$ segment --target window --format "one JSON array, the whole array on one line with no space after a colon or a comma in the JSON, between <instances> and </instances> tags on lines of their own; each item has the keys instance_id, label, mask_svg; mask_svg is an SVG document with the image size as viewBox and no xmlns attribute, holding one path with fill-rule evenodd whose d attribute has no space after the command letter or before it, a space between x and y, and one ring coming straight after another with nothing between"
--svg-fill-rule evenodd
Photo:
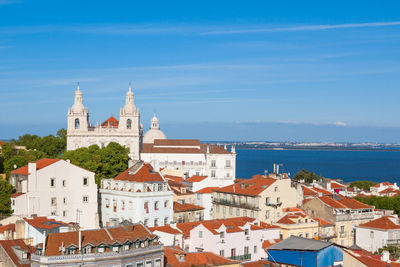
<instances>
[{"instance_id":1,"label":"window","mask_svg":"<svg viewBox=\"0 0 400 267\"><path fill-rule=\"evenodd\" d=\"M247 210L244 209L243 212L243 216L246 217L247 217Z\"/></svg>"},{"instance_id":2,"label":"window","mask_svg":"<svg viewBox=\"0 0 400 267\"><path fill-rule=\"evenodd\" d=\"M164 225L167 225L169 221L169 219L170 218L166 217L164 219Z\"/></svg>"},{"instance_id":3,"label":"window","mask_svg":"<svg viewBox=\"0 0 400 267\"><path fill-rule=\"evenodd\" d=\"M149 212L149 203L150 202L146 201L144 203L144 209L148 215Z\"/></svg>"},{"instance_id":4,"label":"window","mask_svg":"<svg viewBox=\"0 0 400 267\"><path fill-rule=\"evenodd\" d=\"M275 186L274 189L275 192L278 192L278 186Z\"/></svg>"},{"instance_id":5,"label":"window","mask_svg":"<svg viewBox=\"0 0 400 267\"><path fill-rule=\"evenodd\" d=\"M88 196L83 196L83 203L88 203Z\"/></svg>"},{"instance_id":6,"label":"window","mask_svg":"<svg viewBox=\"0 0 400 267\"><path fill-rule=\"evenodd\" d=\"M148 226L148 219L144 219L144 225L147 226Z\"/></svg>"},{"instance_id":7,"label":"window","mask_svg":"<svg viewBox=\"0 0 400 267\"><path fill-rule=\"evenodd\" d=\"M56 183L55 185L55 178L51 178L50 181L50 187L55 187Z\"/></svg>"},{"instance_id":8,"label":"window","mask_svg":"<svg viewBox=\"0 0 400 267\"><path fill-rule=\"evenodd\" d=\"M238 207L236 210L236 216L240 216L240 209Z\"/></svg>"},{"instance_id":9,"label":"window","mask_svg":"<svg viewBox=\"0 0 400 267\"><path fill-rule=\"evenodd\" d=\"M280 197L277 197L277 204L281 203L280 202Z\"/></svg>"},{"instance_id":10,"label":"window","mask_svg":"<svg viewBox=\"0 0 400 267\"><path fill-rule=\"evenodd\" d=\"M79 119L77 117L75 120L75 129L79 129L80 123Z\"/></svg>"},{"instance_id":11,"label":"window","mask_svg":"<svg viewBox=\"0 0 400 267\"><path fill-rule=\"evenodd\" d=\"M231 161L230 160L226 160L226 167L229 168L231 167Z\"/></svg>"},{"instance_id":12,"label":"window","mask_svg":"<svg viewBox=\"0 0 400 267\"><path fill-rule=\"evenodd\" d=\"M216 160L212 160L211 163L211 167L216 167Z\"/></svg>"},{"instance_id":13,"label":"window","mask_svg":"<svg viewBox=\"0 0 400 267\"><path fill-rule=\"evenodd\" d=\"M305 236L307 238L309 238L309 233L306 233Z\"/></svg>"},{"instance_id":14,"label":"window","mask_svg":"<svg viewBox=\"0 0 400 267\"><path fill-rule=\"evenodd\" d=\"M218 214L219 210L219 205L216 205L216 211Z\"/></svg>"},{"instance_id":15,"label":"window","mask_svg":"<svg viewBox=\"0 0 400 267\"><path fill-rule=\"evenodd\" d=\"M88 186L88 177L84 177L83 180L83 184L84 186Z\"/></svg>"},{"instance_id":16,"label":"window","mask_svg":"<svg viewBox=\"0 0 400 267\"><path fill-rule=\"evenodd\" d=\"M224 238L224 232L220 232L220 237L221 239Z\"/></svg>"},{"instance_id":17,"label":"window","mask_svg":"<svg viewBox=\"0 0 400 267\"><path fill-rule=\"evenodd\" d=\"M83 252L84 254L88 254L91 253L91 246L87 246L83 248Z\"/></svg>"},{"instance_id":18,"label":"window","mask_svg":"<svg viewBox=\"0 0 400 267\"><path fill-rule=\"evenodd\" d=\"M65 187L66 187L66 180L63 180L62 182L62 186Z\"/></svg>"},{"instance_id":19,"label":"window","mask_svg":"<svg viewBox=\"0 0 400 267\"><path fill-rule=\"evenodd\" d=\"M117 202L114 198L113 203L113 212L117 212Z\"/></svg>"},{"instance_id":20,"label":"window","mask_svg":"<svg viewBox=\"0 0 400 267\"><path fill-rule=\"evenodd\" d=\"M76 249L74 248L69 248L71 249L67 249L67 254L70 255L75 254L76 253Z\"/></svg>"},{"instance_id":21,"label":"window","mask_svg":"<svg viewBox=\"0 0 400 267\"><path fill-rule=\"evenodd\" d=\"M202 238L203 236L203 232L201 231L199 231L199 238Z\"/></svg>"},{"instance_id":22,"label":"window","mask_svg":"<svg viewBox=\"0 0 400 267\"><path fill-rule=\"evenodd\" d=\"M131 129L132 127L132 120L131 119L127 119L127 129Z\"/></svg>"},{"instance_id":23,"label":"window","mask_svg":"<svg viewBox=\"0 0 400 267\"><path fill-rule=\"evenodd\" d=\"M121 202L121 209L124 210L125 210L125 202L123 199Z\"/></svg>"},{"instance_id":24,"label":"window","mask_svg":"<svg viewBox=\"0 0 400 267\"><path fill-rule=\"evenodd\" d=\"M244 254L247 255L249 254L249 247L247 246L245 247L244 248Z\"/></svg>"},{"instance_id":25,"label":"window","mask_svg":"<svg viewBox=\"0 0 400 267\"><path fill-rule=\"evenodd\" d=\"M302 237L304 235L301 233L299 233L299 237Z\"/></svg>"},{"instance_id":26,"label":"window","mask_svg":"<svg viewBox=\"0 0 400 267\"><path fill-rule=\"evenodd\" d=\"M129 201L129 209L132 210L133 208L133 202L131 201Z\"/></svg>"},{"instance_id":27,"label":"window","mask_svg":"<svg viewBox=\"0 0 400 267\"><path fill-rule=\"evenodd\" d=\"M253 250L256 255L257 252L257 246L255 245Z\"/></svg>"},{"instance_id":28,"label":"window","mask_svg":"<svg viewBox=\"0 0 400 267\"><path fill-rule=\"evenodd\" d=\"M265 219L269 219L270 215L270 213L267 209L266 213L265 217L267 218Z\"/></svg>"},{"instance_id":29,"label":"window","mask_svg":"<svg viewBox=\"0 0 400 267\"><path fill-rule=\"evenodd\" d=\"M158 218L155 218L154 221L154 227L157 227L158 225Z\"/></svg>"},{"instance_id":30,"label":"window","mask_svg":"<svg viewBox=\"0 0 400 267\"><path fill-rule=\"evenodd\" d=\"M344 237L345 235L345 226L343 225L341 226L340 227L340 237Z\"/></svg>"},{"instance_id":31,"label":"window","mask_svg":"<svg viewBox=\"0 0 400 267\"><path fill-rule=\"evenodd\" d=\"M249 230L247 229L245 229L244 233L245 235L249 235Z\"/></svg>"},{"instance_id":32,"label":"window","mask_svg":"<svg viewBox=\"0 0 400 267\"><path fill-rule=\"evenodd\" d=\"M254 211L252 210L250 214L250 217L254 218Z\"/></svg>"},{"instance_id":33,"label":"window","mask_svg":"<svg viewBox=\"0 0 400 267\"><path fill-rule=\"evenodd\" d=\"M214 178L216 177L216 173L215 170L212 170L211 173L211 177Z\"/></svg>"},{"instance_id":34,"label":"window","mask_svg":"<svg viewBox=\"0 0 400 267\"><path fill-rule=\"evenodd\" d=\"M224 257L224 250L220 250L219 253L220 256Z\"/></svg>"},{"instance_id":35,"label":"window","mask_svg":"<svg viewBox=\"0 0 400 267\"><path fill-rule=\"evenodd\" d=\"M226 214L226 206L223 206L223 214Z\"/></svg>"},{"instance_id":36,"label":"window","mask_svg":"<svg viewBox=\"0 0 400 267\"><path fill-rule=\"evenodd\" d=\"M231 257L235 257L236 255L236 250L237 249L233 248L231 250Z\"/></svg>"},{"instance_id":37,"label":"window","mask_svg":"<svg viewBox=\"0 0 400 267\"><path fill-rule=\"evenodd\" d=\"M66 217L67 215L67 211L64 210L63 213L63 217Z\"/></svg>"},{"instance_id":38,"label":"window","mask_svg":"<svg viewBox=\"0 0 400 267\"><path fill-rule=\"evenodd\" d=\"M159 201L155 201L154 204L154 210L159 210Z\"/></svg>"},{"instance_id":39,"label":"window","mask_svg":"<svg viewBox=\"0 0 400 267\"><path fill-rule=\"evenodd\" d=\"M268 197L266 197L266 205L269 205L270 203L270 198Z\"/></svg>"},{"instance_id":40,"label":"window","mask_svg":"<svg viewBox=\"0 0 400 267\"><path fill-rule=\"evenodd\" d=\"M98 249L98 252L102 253L106 250L105 249L104 247L98 247L97 251Z\"/></svg>"},{"instance_id":41,"label":"window","mask_svg":"<svg viewBox=\"0 0 400 267\"><path fill-rule=\"evenodd\" d=\"M155 262L155 267L161 267L161 260L160 259L156 259Z\"/></svg>"},{"instance_id":42,"label":"window","mask_svg":"<svg viewBox=\"0 0 400 267\"><path fill-rule=\"evenodd\" d=\"M51 206L56 206L57 204L57 200L56 202L57 198L56 197L52 197L51 200Z\"/></svg>"},{"instance_id":43,"label":"window","mask_svg":"<svg viewBox=\"0 0 400 267\"><path fill-rule=\"evenodd\" d=\"M233 215L233 208L231 207L229 207L229 214L232 215Z\"/></svg>"},{"instance_id":44,"label":"window","mask_svg":"<svg viewBox=\"0 0 400 267\"><path fill-rule=\"evenodd\" d=\"M374 239L374 231L370 231L370 238L373 239Z\"/></svg>"}]
</instances>

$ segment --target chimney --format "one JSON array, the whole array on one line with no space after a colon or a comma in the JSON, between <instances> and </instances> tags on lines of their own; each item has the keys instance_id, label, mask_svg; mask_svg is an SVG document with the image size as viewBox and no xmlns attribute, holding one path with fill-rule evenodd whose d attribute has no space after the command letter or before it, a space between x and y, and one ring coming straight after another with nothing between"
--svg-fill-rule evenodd
<instances>
[{"instance_id":1,"label":"chimney","mask_svg":"<svg viewBox=\"0 0 400 267\"><path fill-rule=\"evenodd\" d=\"M29 162L28 165L28 172L29 174L33 174L36 173L36 162Z\"/></svg>"},{"instance_id":2,"label":"chimney","mask_svg":"<svg viewBox=\"0 0 400 267\"><path fill-rule=\"evenodd\" d=\"M81 229L79 229L78 235L78 239L79 253L81 253L81 246L82 242Z\"/></svg>"},{"instance_id":3,"label":"chimney","mask_svg":"<svg viewBox=\"0 0 400 267\"><path fill-rule=\"evenodd\" d=\"M207 145L207 149L206 153L209 154L210 152L209 145Z\"/></svg>"}]
</instances>

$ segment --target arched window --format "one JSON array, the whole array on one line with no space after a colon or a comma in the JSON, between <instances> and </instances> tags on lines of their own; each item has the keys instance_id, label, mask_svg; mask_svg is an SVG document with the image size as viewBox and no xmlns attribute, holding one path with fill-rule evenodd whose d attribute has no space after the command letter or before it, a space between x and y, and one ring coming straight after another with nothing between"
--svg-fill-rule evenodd
<instances>
[{"instance_id":1,"label":"arched window","mask_svg":"<svg viewBox=\"0 0 400 267\"><path fill-rule=\"evenodd\" d=\"M127 129L131 129L132 125L132 121L133 120L129 119L127 121Z\"/></svg>"},{"instance_id":2,"label":"arched window","mask_svg":"<svg viewBox=\"0 0 400 267\"><path fill-rule=\"evenodd\" d=\"M75 119L75 129L79 129L80 123L79 119L77 119L79 118Z\"/></svg>"}]
</instances>

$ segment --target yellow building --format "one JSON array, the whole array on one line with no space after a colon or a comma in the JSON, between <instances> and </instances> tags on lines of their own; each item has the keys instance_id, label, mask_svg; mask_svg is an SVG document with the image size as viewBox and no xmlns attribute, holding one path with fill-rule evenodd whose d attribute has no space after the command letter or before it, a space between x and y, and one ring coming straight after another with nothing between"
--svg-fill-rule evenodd
<instances>
[{"instance_id":1,"label":"yellow building","mask_svg":"<svg viewBox=\"0 0 400 267\"><path fill-rule=\"evenodd\" d=\"M281 218L276 222L274 224L281 227L281 239L285 239L291 236L295 236L307 238L318 238L319 228L319 223L310 216L303 212L303 211L299 209L296 211L288 212Z\"/></svg>"},{"instance_id":2,"label":"yellow building","mask_svg":"<svg viewBox=\"0 0 400 267\"><path fill-rule=\"evenodd\" d=\"M281 174L280 175L268 176L257 176L247 180L236 180L234 184L213 190L213 213L214 219L220 219L244 216L255 218L268 223L273 223L277 220L282 217L284 208L298 206L301 197L296 188L292 183L291 179L287 175Z\"/></svg>"}]
</instances>

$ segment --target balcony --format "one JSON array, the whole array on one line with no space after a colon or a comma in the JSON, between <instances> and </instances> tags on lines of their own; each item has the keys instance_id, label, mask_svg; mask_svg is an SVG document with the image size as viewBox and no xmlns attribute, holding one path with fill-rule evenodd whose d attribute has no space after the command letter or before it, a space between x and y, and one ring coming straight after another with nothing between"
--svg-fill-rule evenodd
<instances>
[{"instance_id":1,"label":"balcony","mask_svg":"<svg viewBox=\"0 0 400 267\"><path fill-rule=\"evenodd\" d=\"M215 204L229 206L236 207L246 209L256 210L260 210L258 206L246 203L242 203L234 201L225 200L221 199L215 199L213 200L213 204Z\"/></svg>"},{"instance_id":2,"label":"balcony","mask_svg":"<svg viewBox=\"0 0 400 267\"><path fill-rule=\"evenodd\" d=\"M266 203L266 206L272 207L276 208L281 206L282 204L282 202L278 202L280 203L274 203L276 204L270 203Z\"/></svg>"},{"instance_id":3,"label":"balcony","mask_svg":"<svg viewBox=\"0 0 400 267\"><path fill-rule=\"evenodd\" d=\"M336 217L336 221L350 221L355 220L368 219L372 219L374 218L374 214L371 212L365 212L367 213L363 213L345 214L337 214Z\"/></svg>"},{"instance_id":4,"label":"balcony","mask_svg":"<svg viewBox=\"0 0 400 267\"><path fill-rule=\"evenodd\" d=\"M243 255L233 256L229 257L229 259L242 261L246 260L250 260L251 258L251 254L245 254Z\"/></svg>"}]
</instances>

